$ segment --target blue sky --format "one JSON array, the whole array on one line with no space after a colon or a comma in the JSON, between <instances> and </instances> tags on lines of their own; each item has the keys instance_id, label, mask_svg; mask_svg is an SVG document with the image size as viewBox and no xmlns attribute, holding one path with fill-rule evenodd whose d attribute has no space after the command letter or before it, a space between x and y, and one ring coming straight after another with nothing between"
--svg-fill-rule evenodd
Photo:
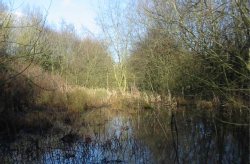
<instances>
[{"instance_id":1,"label":"blue sky","mask_svg":"<svg viewBox=\"0 0 250 164\"><path fill-rule=\"evenodd\" d=\"M24 9L28 6L32 8L33 7L38 7L43 11L49 8L49 13L48 12L47 22L52 25L56 27L59 27L62 20L72 24L76 27L78 34L81 34L82 32L87 30L91 32L96 35L101 31L96 22L96 18L98 13L98 10L100 10L100 0L2 0L8 4L13 4L11 5L14 9L14 12L19 15L22 15ZM49 7L51 1L51 4L50 9Z\"/></svg>"}]
</instances>

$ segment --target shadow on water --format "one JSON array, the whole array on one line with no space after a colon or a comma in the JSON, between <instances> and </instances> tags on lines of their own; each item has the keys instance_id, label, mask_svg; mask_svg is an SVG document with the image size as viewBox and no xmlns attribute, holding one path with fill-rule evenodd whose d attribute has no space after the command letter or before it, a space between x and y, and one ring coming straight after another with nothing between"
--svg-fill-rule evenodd
<instances>
[{"instance_id":1,"label":"shadow on water","mask_svg":"<svg viewBox=\"0 0 250 164\"><path fill-rule=\"evenodd\" d=\"M223 116L218 113L201 112L194 115L192 112L188 113L182 114L172 114L171 125L171 130L173 141L173 145L175 153L174 159L175 163L240 163L249 163L249 122L246 120L244 121L246 115L238 116L235 115L233 118L227 118L230 116ZM233 121L242 122L240 123L236 123Z\"/></svg>"},{"instance_id":2,"label":"shadow on water","mask_svg":"<svg viewBox=\"0 0 250 164\"><path fill-rule=\"evenodd\" d=\"M24 136L12 143L0 143L0 160L4 163L178 163L176 164L188 163L249 163L249 128L248 119L244 120L242 116L237 116L236 120L240 120L242 124L230 124L224 122L230 122L234 119L225 120L226 117L210 112L186 110L180 110L177 112L170 112L166 110L160 111L138 111L130 112L107 109L100 109L84 114L85 125L80 129L81 133L75 140L66 140L65 136L47 135L43 137L34 136L30 135ZM67 137L73 138L73 134L69 134Z\"/></svg>"}]
</instances>

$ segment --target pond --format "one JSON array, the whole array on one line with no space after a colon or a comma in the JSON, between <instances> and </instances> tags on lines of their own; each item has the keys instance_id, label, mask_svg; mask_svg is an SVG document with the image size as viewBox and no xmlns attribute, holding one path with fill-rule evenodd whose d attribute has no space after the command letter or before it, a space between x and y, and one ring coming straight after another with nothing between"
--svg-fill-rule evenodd
<instances>
[{"instance_id":1,"label":"pond","mask_svg":"<svg viewBox=\"0 0 250 164\"><path fill-rule=\"evenodd\" d=\"M53 134L39 137L32 135L23 136L11 143L0 143L0 157L1 163L94 163L98 164L105 163L166 163L226 163L249 163L249 130L248 113L237 116L233 113L222 114L213 112L182 109L176 111L162 110L151 110L147 111L143 110L133 110L129 111L104 108L86 112L83 117L84 122L82 128L78 129L81 135L76 136L70 132L61 136Z\"/></svg>"}]
</instances>

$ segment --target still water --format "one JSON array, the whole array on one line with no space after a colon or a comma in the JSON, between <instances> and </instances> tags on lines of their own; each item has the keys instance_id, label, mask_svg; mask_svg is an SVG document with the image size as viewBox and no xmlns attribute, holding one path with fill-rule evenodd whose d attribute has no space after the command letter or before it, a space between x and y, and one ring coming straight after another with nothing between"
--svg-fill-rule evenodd
<instances>
[{"instance_id":1,"label":"still water","mask_svg":"<svg viewBox=\"0 0 250 164\"><path fill-rule=\"evenodd\" d=\"M182 109L175 111L163 110L159 111L155 110L149 111L142 110L124 111L104 108L102 109L94 110L84 114L83 118L84 122L81 128L76 130L81 134L76 136L72 133L57 135L53 134L40 137L36 136L31 136L21 137L12 143L0 143L0 157L1 163L84 163L98 164L107 163L134 163L138 164L151 163L192 163L196 164L211 163L221 163L225 164L238 163L249 164L249 115L244 114L236 117L234 113L224 114L218 114L212 112Z\"/></svg>"}]
</instances>

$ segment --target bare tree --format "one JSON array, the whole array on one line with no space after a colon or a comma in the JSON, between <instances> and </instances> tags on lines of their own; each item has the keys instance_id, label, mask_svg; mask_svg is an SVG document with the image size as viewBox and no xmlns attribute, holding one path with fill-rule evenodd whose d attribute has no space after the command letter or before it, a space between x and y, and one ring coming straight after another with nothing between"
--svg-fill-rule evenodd
<instances>
[{"instance_id":1,"label":"bare tree","mask_svg":"<svg viewBox=\"0 0 250 164\"><path fill-rule=\"evenodd\" d=\"M236 92L244 94L249 90L249 68L247 68L249 64L249 44L250 38L249 31L250 27L249 12L249 2L242 0L238 1L234 0L222 1L209 0L199 1L191 0L185 1L155 0L145 1L144 8L145 13L148 15L149 19L154 20L154 23L162 27L170 34L179 40L187 50L195 54L197 61L202 62L202 76L195 76L198 83L202 83L204 86L212 88L212 90L224 95L231 92ZM206 89L204 92L209 93Z\"/></svg>"},{"instance_id":2,"label":"bare tree","mask_svg":"<svg viewBox=\"0 0 250 164\"><path fill-rule=\"evenodd\" d=\"M133 23L131 17L131 13L133 13L133 7L129 1L114 1L110 2L104 1L107 2L104 6L106 7L104 11L98 16L98 21L103 31L105 39L109 46L109 49L113 56L116 62L113 67L114 71L115 79L118 87L120 91L125 91L127 88L128 74L127 70L126 61L129 55L131 48L131 44L133 39L134 31L135 33Z\"/></svg>"}]
</instances>

